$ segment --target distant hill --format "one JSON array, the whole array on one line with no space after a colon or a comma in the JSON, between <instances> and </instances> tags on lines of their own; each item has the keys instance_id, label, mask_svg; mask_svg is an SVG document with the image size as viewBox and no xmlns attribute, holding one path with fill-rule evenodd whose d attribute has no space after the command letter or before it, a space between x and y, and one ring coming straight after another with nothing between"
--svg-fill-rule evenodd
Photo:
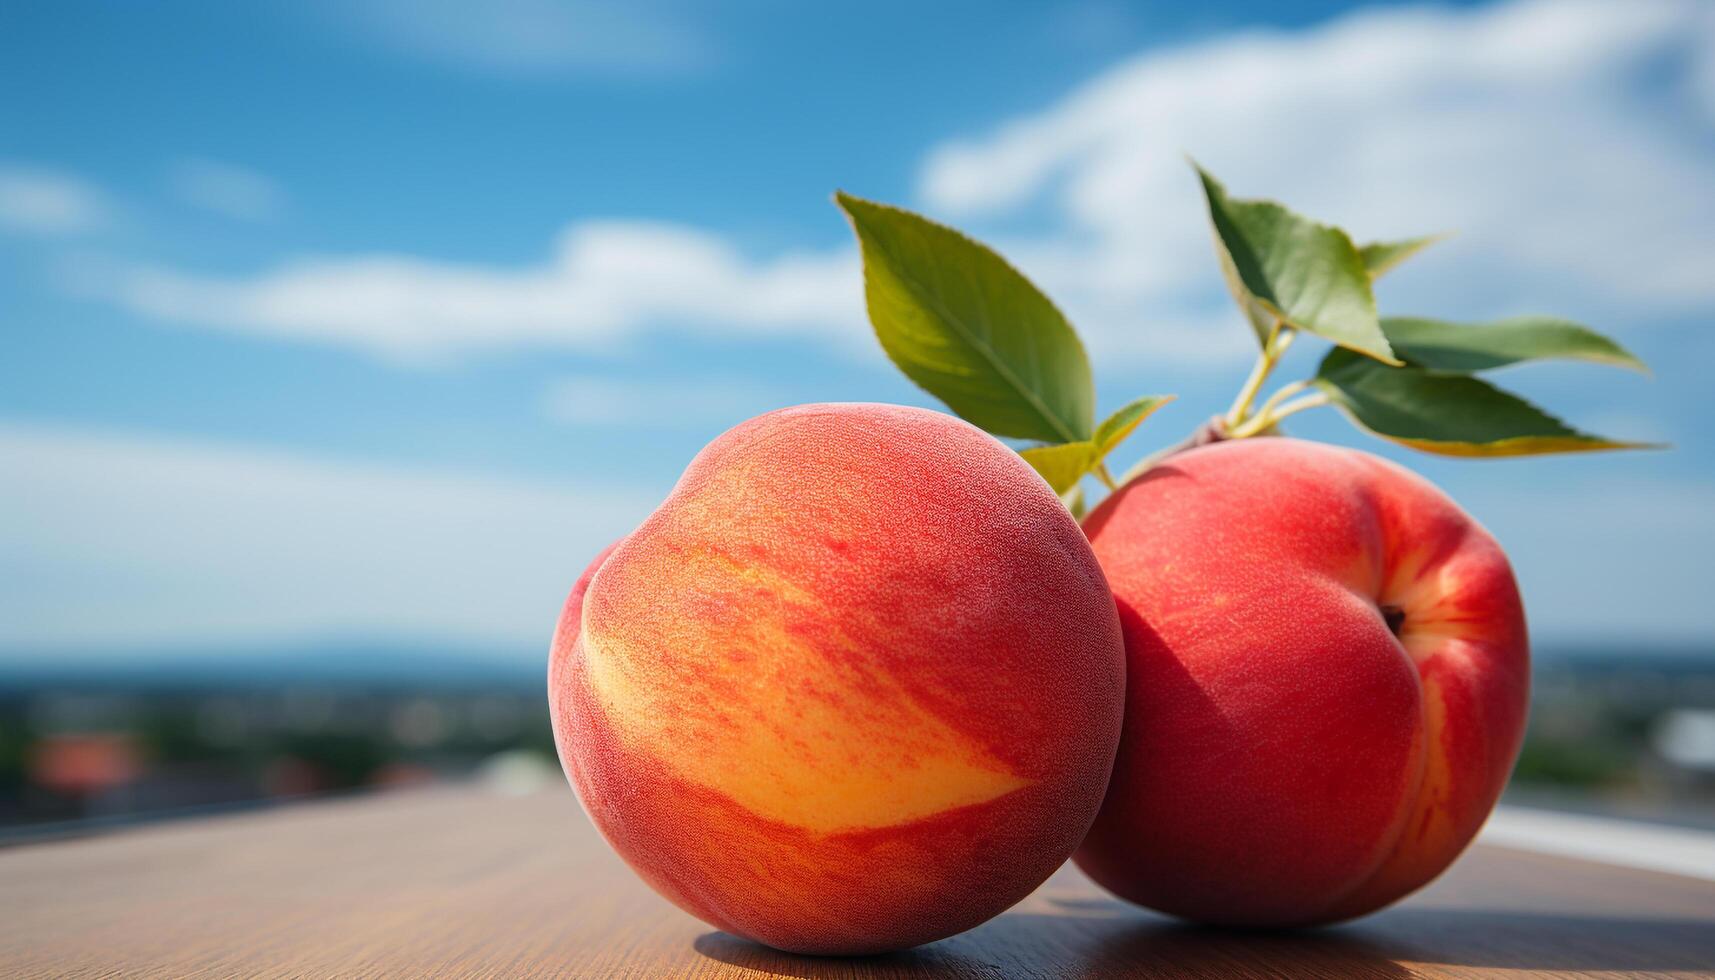
<instances>
[{"instance_id":1,"label":"distant hill","mask_svg":"<svg viewBox=\"0 0 1715 980\"><path fill-rule=\"evenodd\" d=\"M31 689L60 685L94 689L245 688L291 683L383 688L540 688L545 684L546 650L489 649L380 642L328 642L272 647L155 648L126 651L78 651L53 655L27 650L0 650L0 689ZM1565 673L1597 675L1642 672L1664 675L1715 674L1715 645L1633 648L1619 644L1540 645L1534 653L1537 674Z\"/></svg>"}]
</instances>

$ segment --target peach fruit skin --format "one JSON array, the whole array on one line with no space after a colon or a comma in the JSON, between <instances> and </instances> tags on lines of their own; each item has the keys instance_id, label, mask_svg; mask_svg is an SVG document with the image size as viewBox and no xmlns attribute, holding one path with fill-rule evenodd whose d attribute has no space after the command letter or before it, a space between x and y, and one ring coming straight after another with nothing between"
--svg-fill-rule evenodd
<instances>
[{"instance_id":1,"label":"peach fruit skin","mask_svg":"<svg viewBox=\"0 0 1715 980\"><path fill-rule=\"evenodd\" d=\"M1104 502L1084 524L1115 593L1128 650L1128 702L1120 749L1104 806L1075 860L1099 884L1133 902L1190 920L1244 926L1314 925L1355 917L1387 905L1430 881L1451 864L1476 833L1501 793L1517 755L1527 708L1528 644L1522 605L1508 561L1491 536L1431 484L1401 467L1360 452L1285 438L1259 438L1217 444L1172 457ZM1383 607L1402 615L1395 638Z\"/></svg>"},{"instance_id":2,"label":"peach fruit skin","mask_svg":"<svg viewBox=\"0 0 1715 980\"><path fill-rule=\"evenodd\" d=\"M590 817L618 853L657 891L711 926L776 947L806 954L860 954L907 948L969 929L1011 906L1045 880L1078 846L1100 805L1118 741L1124 697L1124 653L1111 593L1081 530L1043 481L1015 453L969 424L939 413L885 405L815 405L777 411L742 423L703 449L658 511L586 570L565 606L550 655L549 697L560 758Z\"/></svg>"}]
</instances>

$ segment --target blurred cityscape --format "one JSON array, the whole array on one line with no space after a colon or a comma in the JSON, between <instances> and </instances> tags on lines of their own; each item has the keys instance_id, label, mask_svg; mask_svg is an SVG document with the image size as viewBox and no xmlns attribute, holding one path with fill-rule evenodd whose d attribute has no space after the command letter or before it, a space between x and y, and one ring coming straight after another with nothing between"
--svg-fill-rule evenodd
<instances>
[{"instance_id":1,"label":"blurred cityscape","mask_svg":"<svg viewBox=\"0 0 1715 980\"><path fill-rule=\"evenodd\" d=\"M222 676L204 664L181 675L155 668L147 675L98 670L0 677L0 841L326 794L478 778L527 789L558 781L541 672L400 651L348 650L246 659L243 675ZM1567 651L1538 657L1531 726L1509 797L1522 802L1715 827L1715 659L1680 654L1611 656Z\"/></svg>"},{"instance_id":2,"label":"blurred cityscape","mask_svg":"<svg viewBox=\"0 0 1715 980\"><path fill-rule=\"evenodd\" d=\"M294 662L291 654L247 659L241 671L222 672L201 662L147 672L82 668L74 672L0 676L0 841L87 827L330 794L481 777L530 788L558 775L546 710L545 673L387 650L311 651Z\"/></svg>"},{"instance_id":3,"label":"blurred cityscape","mask_svg":"<svg viewBox=\"0 0 1715 980\"><path fill-rule=\"evenodd\" d=\"M1526 739L1506 798L1514 802L1607 813L1715 829L1715 663L1706 651L1618 654L1594 651L1539 653L1533 666L1532 706Z\"/></svg>"}]
</instances>

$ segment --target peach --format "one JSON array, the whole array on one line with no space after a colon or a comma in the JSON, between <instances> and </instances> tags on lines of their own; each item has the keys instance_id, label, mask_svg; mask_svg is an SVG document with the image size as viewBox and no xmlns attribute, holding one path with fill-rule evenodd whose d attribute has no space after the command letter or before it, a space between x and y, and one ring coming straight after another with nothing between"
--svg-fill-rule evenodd
<instances>
[{"instance_id":1,"label":"peach","mask_svg":"<svg viewBox=\"0 0 1715 980\"><path fill-rule=\"evenodd\" d=\"M1116 595L1128 652L1127 711L1116 766L1102 810L1075 860L1094 880L1126 900L1202 922L1254 926L1310 925L1355 917L1395 901L1439 875L1468 844L1494 805L1516 758L1526 713L1528 660L1525 620L1513 575L1496 541L1436 488L1403 468L1360 452L1281 437L1224 442L1176 455L1122 489L1090 514L1084 525Z\"/></svg>"},{"instance_id":2,"label":"peach","mask_svg":"<svg viewBox=\"0 0 1715 980\"><path fill-rule=\"evenodd\" d=\"M1082 531L1045 483L1015 453L971 425L937 412L883 405L811 405L769 413L727 431L699 454L660 509L588 569L565 605L550 657L549 695L560 759L590 818L620 855L658 892L714 927L782 949L821 954L870 953L909 947L960 932L998 914L1040 884L1078 846L1100 804L1118 740L1124 689L1122 636L1110 592Z\"/></svg>"}]
</instances>

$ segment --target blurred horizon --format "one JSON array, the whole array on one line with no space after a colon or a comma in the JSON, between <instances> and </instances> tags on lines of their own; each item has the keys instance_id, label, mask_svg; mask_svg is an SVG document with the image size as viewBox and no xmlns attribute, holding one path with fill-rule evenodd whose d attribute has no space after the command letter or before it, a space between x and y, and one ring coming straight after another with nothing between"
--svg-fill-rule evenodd
<instances>
[{"instance_id":1,"label":"blurred horizon","mask_svg":"<svg viewBox=\"0 0 1715 980\"><path fill-rule=\"evenodd\" d=\"M922 210L991 241L1063 304L1091 350L1104 410L1145 392L1179 393L1122 454L1122 466L1225 406L1250 364L1250 339L1222 289L1186 153L1244 196L1270 196L1367 238L1458 231L1380 284L1383 311L1483 320L1529 311L1567 316L1612 334L1652 364L1653 379L1571 364L1508 371L1505 382L1579 426L1617 437L1672 442L1672 451L1496 461L1433 459L1364 436L1329 410L1294 418L1293 433L1389 456L1432 478L1496 533L1517 566L1539 649L1661 650L1715 657L1715 609L1702 595L1715 532L1715 430L1704 424L1715 276L1715 11L1690 0L1444 4L1261 3L873 6L862 17L755 1L722 7L510 0L493 3L16 4L0 15L0 81L25 97L0 104L0 278L8 355L0 361L0 669L206 653L210 663L330 645L472 651L497 663L540 656L565 592L593 554L649 513L700 446L743 417L802 401L863 400L938 406L896 375L866 330L854 246L828 195L837 187ZM1304 349L1280 375L1306 372L1319 351Z\"/></svg>"},{"instance_id":2,"label":"blurred horizon","mask_svg":"<svg viewBox=\"0 0 1715 980\"><path fill-rule=\"evenodd\" d=\"M131 648L96 647L44 654L26 650L0 657L0 689L28 689L69 684L143 689L191 686L238 687L296 682L342 685L409 684L433 687L463 683L523 687L545 685L548 639L533 649L493 646L439 646L412 641L344 639L244 645L166 646ZM1715 648L1702 643L1640 645L1586 640L1581 642L1547 645L1533 641L1531 654L1534 664L1564 668L1628 666L1638 669L1715 668Z\"/></svg>"}]
</instances>

